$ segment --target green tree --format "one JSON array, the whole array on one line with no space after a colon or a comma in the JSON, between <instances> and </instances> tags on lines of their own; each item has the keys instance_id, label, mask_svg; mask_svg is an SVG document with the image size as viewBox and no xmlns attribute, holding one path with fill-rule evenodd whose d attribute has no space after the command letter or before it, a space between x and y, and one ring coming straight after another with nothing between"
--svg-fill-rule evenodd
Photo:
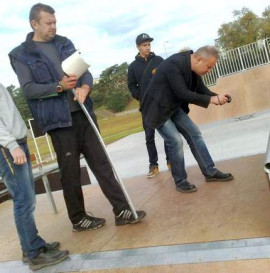
<instances>
[{"instance_id":1,"label":"green tree","mask_svg":"<svg viewBox=\"0 0 270 273\"><path fill-rule=\"evenodd\" d=\"M242 46L251 43L258 41L256 40L264 39L270 37L270 6L267 6L263 12L261 17L259 17L250 10L244 7L240 10L233 11L233 13L235 20L231 22L224 24L218 29L219 39L219 44L223 50L227 50Z\"/></svg>"},{"instance_id":2,"label":"green tree","mask_svg":"<svg viewBox=\"0 0 270 273\"><path fill-rule=\"evenodd\" d=\"M107 100L106 106L107 108L116 112L120 112L124 110L127 104L130 100L130 98L129 94L126 93L121 91L122 90L119 89L115 90L108 95Z\"/></svg>"},{"instance_id":3,"label":"green tree","mask_svg":"<svg viewBox=\"0 0 270 273\"><path fill-rule=\"evenodd\" d=\"M218 31L219 37L219 42L221 47L226 50L232 49L238 47L254 42L261 37L259 37L261 26L261 19L249 9L244 7L242 10L237 10L233 11L233 13L235 20L231 22L221 25Z\"/></svg>"},{"instance_id":4,"label":"green tree","mask_svg":"<svg viewBox=\"0 0 270 273\"><path fill-rule=\"evenodd\" d=\"M23 92L21 88L17 88L13 85L11 85L7 87L7 89L14 101L14 102L20 113L27 126L28 126L28 119L32 118L32 116L29 108L25 98Z\"/></svg>"},{"instance_id":5,"label":"green tree","mask_svg":"<svg viewBox=\"0 0 270 273\"><path fill-rule=\"evenodd\" d=\"M95 84L91 92L91 98L94 104L95 109L96 108L102 106L105 102L105 84L100 79L99 83Z\"/></svg>"},{"instance_id":6,"label":"green tree","mask_svg":"<svg viewBox=\"0 0 270 273\"><path fill-rule=\"evenodd\" d=\"M270 37L270 6L266 7L266 8L262 14L261 23L261 25L260 38L263 39Z\"/></svg>"},{"instance_id":7,"label":"green tree","mask_svg":"<svg viewBox=\"0 0 270 273\"><path fill-rule=\"evenodd\" d=\"M116 64L108 68L101 73L99 83L94 86L91 96L93 100L96 107L104 104L107 109L117 112L122 111L131 99L131 95L127 87L127 74L128 64L125 62L120 65Z\"/></svg>"}]
</instances>

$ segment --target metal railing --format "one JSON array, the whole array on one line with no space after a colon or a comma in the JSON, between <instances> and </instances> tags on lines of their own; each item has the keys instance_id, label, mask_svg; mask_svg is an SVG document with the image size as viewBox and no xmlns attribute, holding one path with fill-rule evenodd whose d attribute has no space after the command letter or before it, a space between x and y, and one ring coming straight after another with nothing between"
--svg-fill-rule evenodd
<instances>
[{"instance_id":1,"label":"metal railing","mask_svg":"<svg viewBox=\"0 0 270 273\"><path fill-rule=\"evenodd\" d=\"M220 52L218 61L211 71L211 72L203 76L204 83L208 86L215 85L218 78L226 76L253 68L270 63L270 38L263 40L259 40L256 42L234 49Z\"/></svg>"}]
</instances>

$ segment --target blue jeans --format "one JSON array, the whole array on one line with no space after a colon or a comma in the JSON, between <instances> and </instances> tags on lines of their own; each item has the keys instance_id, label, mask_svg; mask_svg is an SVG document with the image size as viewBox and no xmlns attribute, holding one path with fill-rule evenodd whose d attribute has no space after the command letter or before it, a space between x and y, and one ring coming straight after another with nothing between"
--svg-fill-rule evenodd
<instances>
[{"instance_id":1,"label":"blue jeans","mask_svg":"<svg viewBox=\"0 0 270 273\"><path fill-rule=\"evenodd\" d=\"M26 143L20 145L21 149L26 153L27 159L27 163L20 165L13 164L13 159L9 150L1 146L0 147L0 174L13 200L14 208L14 214L15 222L22 250L26 252L29 258L33 258L40 254L40 248L44 247L45 241L38 235L38 231L36 227L33 213L35 209L35 194L34 183L28 148Z\"/></svg>"},{"instance_id":2,"label":"blue jeans","mask_svg":"<svg viewBox=\"0 0 270 273\"><path fill-rule=\"evenodd\" d=\"M165 141L168 147L168 152L171 164L172 175L175 181L176 185L186 181L187 175L185 170L185 166L183 148L183 142L181 137L181 133L185 137L195 158L198 163L203 175L215 175L216 171L217 171L214 167L214 163L209 153L200 131L198 127L188 116L182 109L178 109L169 120L166 121L163 126L162 126L157 129L158 131Z\"/></svg>"}]
</instances>

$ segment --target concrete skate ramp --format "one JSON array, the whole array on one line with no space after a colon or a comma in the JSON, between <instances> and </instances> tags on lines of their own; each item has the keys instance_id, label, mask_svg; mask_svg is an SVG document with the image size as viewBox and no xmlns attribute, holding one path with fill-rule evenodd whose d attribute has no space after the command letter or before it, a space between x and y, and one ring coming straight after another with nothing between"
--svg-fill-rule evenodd
<instances>
[{"instance_id":1,"label":"concrete skate ramp","mask_svg":"<svg viewBox=\"0 0 270 273\"><path fill-rule=\"evenodd\" d=\"M219 94L224 93L229 93L232 97L232 102L221 107L210 104L207 109L193 105L190 105L190 118L196 123L201 124L227 119L229 118L250 115L259 111L265 110L270 108L270 65L266 65L260 67L218 79L217 85L210 87L212 91Z\"/></svg>"}]
</instances>

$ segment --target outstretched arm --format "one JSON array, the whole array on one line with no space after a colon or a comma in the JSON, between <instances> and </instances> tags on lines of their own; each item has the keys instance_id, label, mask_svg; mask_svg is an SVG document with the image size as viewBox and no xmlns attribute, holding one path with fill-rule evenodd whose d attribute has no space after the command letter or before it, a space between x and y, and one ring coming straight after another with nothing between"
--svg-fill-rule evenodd
<instances>
[{"instance_id":1,"label":"outstretched arm","mask_svg":"<svg viewBox=\"0 0 270 273\"><path fill-rule=\"evenodd\" d=\"M210 102L211 103L217 105L224 105L225 103L229 103L231 99L231 96L228 94L218 94L220 95L213 96L211 97Z\"/></svg>"}]
</instances>

